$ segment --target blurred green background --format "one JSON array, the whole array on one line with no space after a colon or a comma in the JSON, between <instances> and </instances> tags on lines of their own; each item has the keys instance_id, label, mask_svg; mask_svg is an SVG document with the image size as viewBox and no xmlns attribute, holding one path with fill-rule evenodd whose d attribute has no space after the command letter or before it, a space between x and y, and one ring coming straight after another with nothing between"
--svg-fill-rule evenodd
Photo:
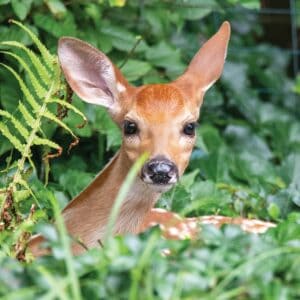
<instances>
[{"instance_id":1,"label":"blurred green background","mask_svg":"<svg viewBox=\"0 0 300 300\"><path fill-rule=\"evenodd\" d=\"M207 93L201 113L197 135L197 142L188 170L179 185L161 197L158 206L189 216L216 214L269 220L278 224L277 228L259 236L245 233L233 226L225 226L220 230L210 226L204 226L197 241L164 241L156 228L140 236L121 237L112 240L109 248L91 250L79 257L71 258L66 255L55 227L47 222L54 217L51 199L55 196L61 209L90 182L120 146L121 134L104 109L83 103L74 95L72 103L86 115L89 123L82 129L76 127L82 120L70 110L63 120L81 140L68 154L67 150L72 138L64 129L49 120L41 124L43 131L48 138L64 148L62 155L47 162L43 160L47 147L33 147L31 158L37 169L26 164L26 180L41 205L33 217L37 224L25 227L28 232L40 231L49 237L53 251L52 256L25 263L13 258L12 246L25 229L22 221L12 228L0 231L0 299L106 299L300 299L300 107L299 102L300 80L297 76L299 65L300 6L298 1L212 0L159 1L155 0L66 1L56 0L0 0L0 41L19 41L37 51L31 39L17 26L8 24L9 19L19 20L37 35L51 53L55 54L59 36L74 36L89 42L107 54L129 81L137 85L170 81L181 74L202 43L215 33L223 20L230 20L232 32L227 59L222 77ZM14 115L23 96L16 78L6 69L0 66L0 108ZM19 154L9 140L0 134L0 187L5 188L11 180ZM28 218L30 207L34 201L32 196L28 195L14 205L22 220ZM30 81L23 68L12 58L0 52L1 61L15 69L26 81ZM167 247L173 254L164 258L160 252Z\"/></svg>"}]
</instances>

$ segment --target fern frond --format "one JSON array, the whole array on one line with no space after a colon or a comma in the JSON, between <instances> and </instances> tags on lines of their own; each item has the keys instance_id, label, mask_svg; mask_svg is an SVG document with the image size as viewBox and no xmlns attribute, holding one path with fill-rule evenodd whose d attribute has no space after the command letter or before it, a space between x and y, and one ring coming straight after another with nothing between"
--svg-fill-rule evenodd
<instances>
[{"instance_id":1,"label":"fern frond","mask_svg":"<svg viewBox=\"0 0 300 300\"><path fill-rule=\"evenodd\" d=\"M32 116L27 109L25 105L21 102L19 102L18 108L25 120L28 125L32 128L34 128L35 119Z\"/></svg>"},{"instance_id":2,"label":"fern frond","mask_svg":"<svg viewBox=\"0 0 300 300\"><path fill-rule=\"evenodd\" d=\"M20 185L24 187L30 194L34 199L40 208L40 204L38 200L31 189L26 181L20 176L16 179L16 181L15 182Z\"/></svg>"},{"instance_id":3,"label":"fern frond","mask_svg":"<svg viewBox=\"0 0 300 300\"><path fill-rule=\"evenodd\" d=\"M60 105L65 107L79 115L83 120L85 124L87 121L87 119L83 113L74 106L68 102L62 100L57 98L50 98L48 102L60 104Z\"/></svg>"},{"instance_id":4,"label":"fern frond","mask_svg":"<svg viewBox=\"0 0 300 300\"><path fill-rule=\"evenodd\" d=\"M35 111L38 111L40 108L40 106L34 98L29 90L23 80L17 73L14 69L7 65L2 63L0 63L0 65L1 65L10 71L14 76L16 78L25 97L28 102Z\"/></svg>"},{"instance_id":5,"label":"fern frond","mask_svg":"<svg viewBox=\"0 0 300 300\"><path fill-rule=\"evenodd\" d=\"M59 119L52 113L49 111L45 111L44 113L43 111L43 116L48 119L56 123L63 128L69 133L76 139L78 139L69 127Z\"/></svg>"},{"instance_id":6,"label":"fern frond","mask_svg":"<svg viewBox=\"0 0 300 300\"><path fill-rule=\"evenodd\" d=\"M42 145L49 146L51 148L55 149L59 151L61 151L62 148L56 143L48 139L42 138L36 136L33 141L33 144L38 145Z\"/></svg>"},{"instance_id":7,"label":"fern frond","mask_svg":"<svg viewBox=\"0 0 300 300\"><path fill-rule=\"evenodd\" d=\"M4 123L0 122L0 131L12 144L20 153L23 153L25 147L19 139L11 133L9 129Z\"/></svg>"},{"instance_id":8,"label":"fern frond","mask_svg":"<svg viewBox=\"0 0 300 300\"><path fill-rule=\"evenodd\" d=\"M18 42L14 41L3 41L5 42L1 42L0 44L14 47L22 49L27 54L31 61L34 67L45 85L49 85L50 84L51 76L50 74L43 64L38 56L32 51L28 48L22 44Z\"/></svg>"},{"instance_id":9,"label":"fern frond","mask_svg":"<svg viewBox=\"0 0 300 300\"><path fill-rule=\"evenodd\" d=\"M30 69L28 65L20 56L8 51L0 51L0 53L2 53L10 56L16 59L19 63L25 70L28 74L31 82L37 95L40 97L44 97L44 96L46 93L46 89L38 82L37 78Z\"/></svg>"},{"instance_id":10,"label":"fern frond","mask_svg":"<svg viewBox=\"0 0 300 300\"><path fill-rule=\"evenodd\" d=\"M47 48L43 45L35 34L30 30L18 21L12 20L11 22L15 24L24 30L30 37L39 50L42 56L44 61L50 69L51 71L54 60L54 56L51 55Z\"/></svg>"},{"instance_id":11,"label":"fern frond","mask_svg":"<svg viewBox=\"0 0 300 300\"><path fill-rule=\"evenodd\" d=\"M6 111L4 111L0 109L0 116L3 116L11 120L12 123L17 130L20 134L25 140L29 137L29 133L27 129L22 125L20 121L16 119L13 115Z\"/></svg>"},{"instance_id":12,"label":"fern frond","mask_svg":"<svg viewBox=\"0 0 300 300\"><path fill-rule=\"evenodd\" d=\"M35 53L20 43L15 41L5 41L0 43L0 45L10 49L0 52L12 57L27 73L30 84L27 83L17 71L8 65L0 62L0 65L7 69L17 80L23 95L23 99L19 102L18 107L20 119L8 112L0 109L0 116L3 116L6 122L0 121L0 132L21 154L20 158L15 162L13 174L6 188L6 195L9 191L10 200L13 204L14 199L18 202L22 201L31 195L40 207L37 199L30 188L26 174L26 170L29 163L35 171L35 166L32 157L32 147L35 145L41 146L44 150L55 149L54 153L47 154L44 158L48 164L48 159L61 155L62 151L62 147L47 137L43 132L41 125L48 120L63 128L67 133L71 135L74 139L69 146L69 150L78 143L79 140L69 127L58 117L49 110L50 103L55 103L72 111L78 115L86 122L86 118L83 113L71 104L67 102L60 100L57 96L65 90L65 85L61 80L61 71L57 56L51 54L47 49L39 40L36 35L23 25L16 21L12 21L29 35L39 50L41 55ZM10 230L15 228L16 224L20 224L20 218L16 206L15 210L8 211L10 218L5 224L5 228ZM6 168L5 173L10 169L11 165ZM15 49L19 50L19 52L11 52ZM4 208L3 205L0 206L1 212ZM7 202L8 197L3 200ZM2 214L0 211L0 219Z\"/></svg>"}]
</instances>

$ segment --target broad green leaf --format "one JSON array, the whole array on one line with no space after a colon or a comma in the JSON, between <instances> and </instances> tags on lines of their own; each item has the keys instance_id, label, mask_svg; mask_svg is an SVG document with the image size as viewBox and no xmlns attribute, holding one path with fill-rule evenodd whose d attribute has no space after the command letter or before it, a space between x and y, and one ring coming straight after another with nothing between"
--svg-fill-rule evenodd
<instances>
[{"instance_id":1,"label":"broad green leaf","mask_svg":"<svg viewBox=\"0 0 300 300\"><path fill-rule=\"evenodd\" d=\"M32 2L32 0L25 0L27 1L19 0L11 0L11 4L14 11L16 15L17 15L20 20L24 20L28 14L31 8Z\"/></svg>"},{"instance_id":2,"label":"broad green leaf","mask_svg":"<svg viewBox=\"0 0 300 300\"><path fill-rule=\"evenodd\" d=\"M149 7L144 13L145 13L145 17L149 23L152 34L158 37L163 37L167 30L170 26L170 20L169 20L171 12L168 10L163 9L159 8L160 7L156 8Z\"/></svg>"},{"instance_id":3,"label":"broad green leaf","mask_svg":"<svg viewBox=\"0 0 300 300\"><path fill-rule=\"evenodd\" d=\"M268 208L268 212L272 219L275 220L279 218L280 216L280 209L275 203L271 203Z\"/></svg>"},{"instance_id":4,"label":"broad green leaf","mask_svg":"<svg viewBox=\"0 0 300 300\"><path fill-rule=\"evenodd\" d=\"M231 165L231 171L233 172L234 176L242 180L249 182L260 180L271 183L276 185L277 181L277 173L275 169L269 161L256 155L249 150L248 150L235 155Z\"/></svg>"},{"instance_id":5,"label":"broad green leaf","mask_svg":"<svg viewBox=\"0 0 300 300\"><path fill-rule=\"evenodd\" d=\"M177 7L177 11L184 19L191 20L198 20L206 16L211 13L214 9L218 8L218 3L213 0L208 1L206 0L187 0L185 1L175 0L172 4Z\"/></svg>"},{"instance_id":6,"label":"broad green leaf","mask_svg":"<svg viewBox=\"0 0 300 300\"><path fill-rule=\"evenodd\" d=\"M262 138L251 131L249 127L245 126L235 125L229 125L225 130L225 137L232 147L232 148L238 152L247 151L247 149L251 149L251 152L259 157L267 160L272 158L272 153L266 141Z\"/></svg>"},{"instance_id":7,"label":"broad green leaf","mask_svg":"<svg viewBox=\"0 0 300 300\"><path fill-rule=\"evenodd\" d=\"M147 61L156 66L165 68L170 75L174 77L179 75L183 72L186 67L181 60L181 57L180 50L174 48L170 45L163 41L158 44L147 49L146 54Z\"/></svg>"},{"instance_id":8,"label":"broad green leaf","mask_svg":"<svg viewBox=\"0 0 300 300\"><path fill-rule=\"evenodd\" d=\"M211 152L215 151L221 147L224 142L223 142L219 132L215 127L208 125L202 124L204 125L200 125L198 130L197 131L197 138L202 139L204 146L206 151Z\"/></svg>"},{"instance_id":9,"label":"broad green leaf","mask_svg":"<svg viewBox=\"0 0 300 300\"><path fill-rule=\"evenodd\" d=\"M105 109L101 108L100 108L96 110L96 115L94 123L94 128L96 129L102 134L106 135L107 141L107 148L106 150L120 146L121 142L121 134L120 130L117 125L113 122L111 118Z\"/></svg>"},{"instance_id":10,"label":"broad green leaf","mask_svg":"<svg viewBox=\"0 0 300 300\"><path fill-rule=\"evenodd\" d=\"M140 78L151 70L151 65L147 62L142 61L138 60L129 59L122 68L122 71L125 77L130 81L134 81Z\"/></svg>"},{"instance_id":11,"label":"broad green leaf","mask_svg":"<svg viewBox=\"0 0 300 300\"><path fill-rule=\"evenodd\" d=\"M114 24L108 23L104 23L102 27L100 28L100 32L101 32L110 37L113 45L116 49L127 52L131 51L136 43L137 43L137 36L136 36L132 33L128 31L123 27ZM141 41L138 45L135 50L137 53L145 51L147 48L147 46L144 41Z\"/></svg>"},{"instance_id":12,"label":"broad green leaf","mask_svg":"<svg viewBox=\"0 0 300 300\"><path fill-rule=\"evenodd\" d=\"M180 180L181 185L183 185L187 190L194 184L196 176L198 175L199 171L198 169L195 170L187 174L182 176Z\"/></svg>"},{"instance_id":13,"label":"broad green leaf","mask_svg":"<svg viewBox=\"0 0 300 300\"><path fill-rule=\"evenodd\" d=\"M76 25L74 21L74 16L69 13L65 13L67 14L60 20L55 19L54 17L48 14L44 14L38 13L34 15L34 21L36 25L37 26L57 38L61 37L62 36L76 36Z\"/></svg>"},{"instance_id":14,"label":"broad green leaf","mask_svg":"<svg viewBox=\"0 0 300 300\"><path fill-rule=\"evenodd\" d=\"M180 52L179 50L174 48L170 45L163 41L158 44L147 49L146 54L147 61L156 66L168 68L170 64L179 64L181 63L180 58Z\"/></svg>"},{"instance_id":15,"label":"broad green leaf","mask_svg":"<svg viewBox=\"0 0 300 300\"><path fill-rule=\"evenodd\" d=\"M52 14L59 18L63 17L66 14L67 10L63 2L59 0L46 0L45 2Z\"/></svg>"},{"instance_id":16,"label":"broad green leaf","mask_svg":"<svg viewBox=\"0 0 300 300\"><path fill-rule=\"evenodd\" d=\"M287 184L291 184L300 185L300 153L292 153L286 157L283 162L281 167L280 168L280 174L281 172L283 178Z\"/></svg>"},{"instance_id":17,"label":"broad green leaf","mask_svg":"<svg viewBox=\"0 0 300 300\"><path fill-rule=\"evenodd\" d=\"M65 172L60 174L59 181L62 186L63 186L65 191L66 191L73 197L77 195L91 182L94 177L94 175L83 171L68 169L70 170L65 170Z\"/></svg>"},{"instance_id":18,"label":"broad green leaf","mask_svg":"<svg viewBox=\"0 0 300 300\"><path fill-rule=\"evenodd\" d=\"M214 182L210 180L203 181L197 181L190 189L192 201L189 207L185 207L186 211L192 210L196 210L198 213L215 214L218 210L222 210L222 213L226 214L231 209L228 209L229 204L232 203L232 200L229 193L219 190Z\"/></svg>"},{"instance_id":19,"label":"broad green leaf","mask_svg":"<svg viewBox=\"0 0 300 300\"><path fill-rule=\"evenodd\" d=\"M221 146L221 147L215 150L199 159L198 165L200 169L204 174L205 178L213 180L217 182L223 181L227 181L229 178L230 155L228 148L224 146Z\"/></svg>"}]
</instances>

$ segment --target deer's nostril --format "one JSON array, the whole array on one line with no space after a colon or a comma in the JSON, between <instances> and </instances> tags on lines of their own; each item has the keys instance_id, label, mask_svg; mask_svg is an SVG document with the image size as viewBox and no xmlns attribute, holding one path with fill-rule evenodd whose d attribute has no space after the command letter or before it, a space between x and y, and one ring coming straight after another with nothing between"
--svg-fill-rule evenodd
<instances>
[{"instance_id":1,"label":"deer's nostril","mask_svg":"<svg viewBox=\"0 0 300 300\"><path fill-rule=\"evenodd\" d=\"M168 174L172 169L172 165L163 161L157 161L148 164L148 168L150 172L150 173L157 174Z\"/></svg>"},{"instance_id":2,"label":"deer's nostril","mask_svg":"<svg viewBox=\"0 0 300 300\"><path fill-rule=\"evenodd\" d=\"M157 184L168 184L173 177L173 181L175 176L176 180L178 176L178 171L176 165L172 162L166 159L153 159L146 164L143 169L143 174L150 179L152 183Z\"/></svg>"}]
</instances>

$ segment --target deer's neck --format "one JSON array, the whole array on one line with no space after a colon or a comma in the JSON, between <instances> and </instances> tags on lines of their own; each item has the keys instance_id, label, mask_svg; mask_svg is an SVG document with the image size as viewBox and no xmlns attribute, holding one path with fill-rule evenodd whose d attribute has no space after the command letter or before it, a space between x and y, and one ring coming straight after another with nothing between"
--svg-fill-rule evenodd
<instances>
[{"instance_id":1,"label":"deer's neck","mask_svg":"<svg viewBox=\"0 0 300 300\"><path fill-rule=\"evenodd\" d=\"M89 186L67 205L63 212L63 216L68 230L70 234L81 239L85 245L89 247L97 245L98 241L104 237L107 222L116 198L120 188L125 179L130 167L124 153L120 150L111 161ZM153 191L137 177L123 203L118 216L114 229L114 234L129 233L136 233L138 230L145 216L151 209L158 198L159 194Z\"/></svg>"}]
</instances>

